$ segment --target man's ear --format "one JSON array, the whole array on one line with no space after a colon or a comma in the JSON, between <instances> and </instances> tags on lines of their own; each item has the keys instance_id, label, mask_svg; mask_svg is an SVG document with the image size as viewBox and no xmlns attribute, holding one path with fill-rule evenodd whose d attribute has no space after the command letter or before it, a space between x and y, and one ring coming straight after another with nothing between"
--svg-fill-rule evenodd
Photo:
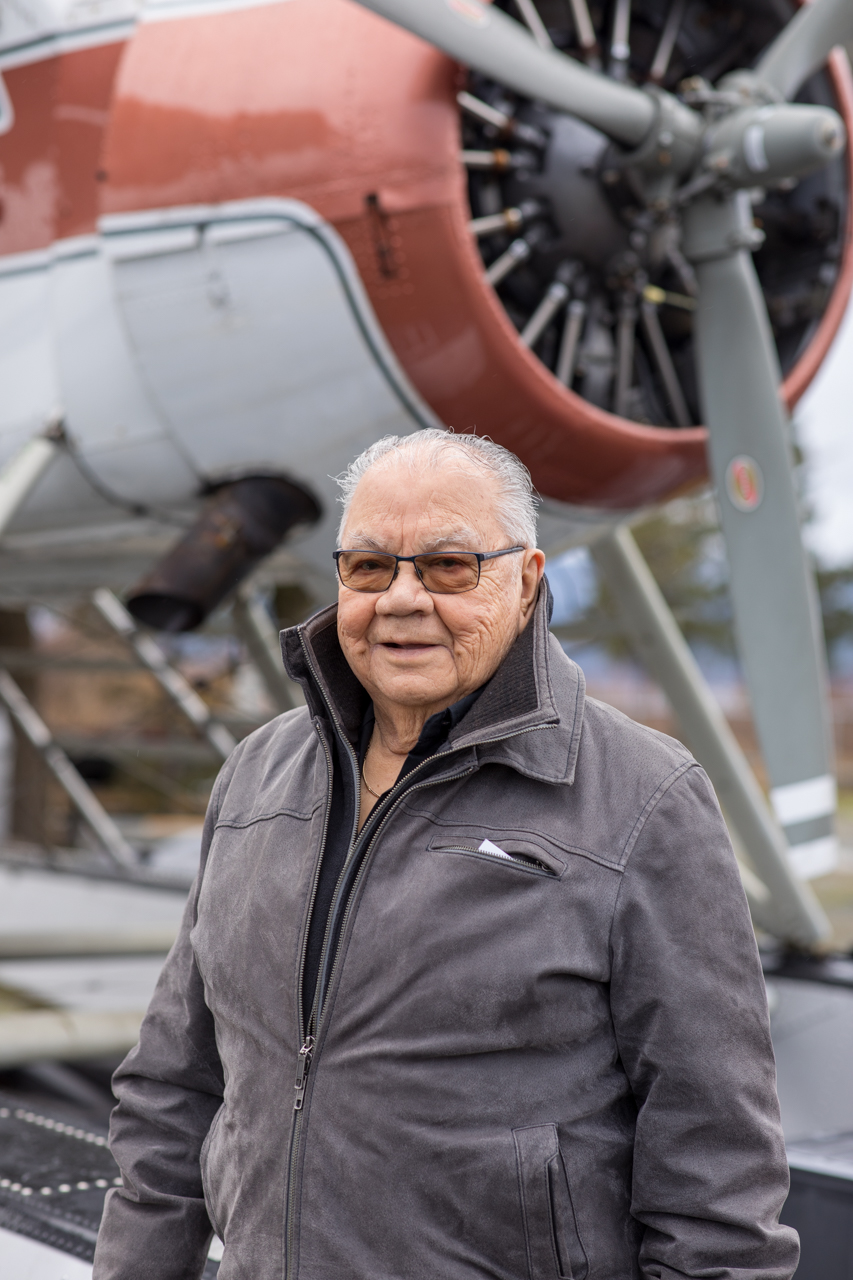
<instances>
[{"instance_id":1,"label":"man's ear","mask_svg":"<svg viewBox=\"0 0 853 1280\"><path fill-rule=\"evenodd\" d=\"M520 607L522 618L524 622L528 620L538 597L539 585L544 574L545 564L545 554L539 549L526 549L523 554Z\"/></svg>"}]
</instances>

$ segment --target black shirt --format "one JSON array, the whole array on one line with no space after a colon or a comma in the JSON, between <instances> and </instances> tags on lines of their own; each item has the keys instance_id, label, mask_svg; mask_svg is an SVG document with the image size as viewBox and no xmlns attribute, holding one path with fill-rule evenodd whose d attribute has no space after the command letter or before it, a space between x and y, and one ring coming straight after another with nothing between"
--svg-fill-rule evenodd
<instances>
[{"instance_id":1,"label":"black shirt","mask_svg":"<svg viewBox=\"0 0 853 1280\"><path fill-rule=\"evenodd\" d=\"M331 804L325 845L308 933L303 981L303 997L304 1019L307 1027L313 1005L327 922L337 884L349 851L360 801L344 745L340 742L336 733L332 733L333 765L333 780ZM398 781L425 760L439 751L451 732L478 698L482 690L478 689L427 720L414 747L407 757L398 777ZM358 748L358 762L361 769L375 724L374 708L371 700L363 717Z\"/></svg>"}]
</instances>

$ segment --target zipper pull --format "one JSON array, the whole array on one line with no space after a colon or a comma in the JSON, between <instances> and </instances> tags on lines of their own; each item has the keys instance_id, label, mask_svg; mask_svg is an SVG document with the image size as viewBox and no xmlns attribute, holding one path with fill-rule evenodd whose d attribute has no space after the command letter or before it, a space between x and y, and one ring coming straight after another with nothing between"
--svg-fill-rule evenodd
<instances>
[{"instance_id":1,"label":"zipper pull","mask_svg":"<svg viewBox=\"0 0 853 1280\"><path fill-rule=\"evenodd\" d=\"M315 1043L315 1037L309 1035L299 1050L295 1090L294 1111L302 1110L307 1077Z\"/></svg>"}]
</instances>

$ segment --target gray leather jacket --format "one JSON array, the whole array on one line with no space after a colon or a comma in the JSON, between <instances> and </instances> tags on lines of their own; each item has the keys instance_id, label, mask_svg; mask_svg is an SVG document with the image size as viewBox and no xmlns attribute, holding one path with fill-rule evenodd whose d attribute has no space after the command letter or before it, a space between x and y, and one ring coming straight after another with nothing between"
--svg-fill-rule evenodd
<instances>
[{"instance_id":1,"label":"gray leather jacket","mask_svg":"<svg viewBox=\"0 0 853 1280\"><path fill-rule=\"evenodd\" d=\"M94 1280L190 1280L200 1274L213 1226L226 1243L220 1280L629 1280L634 1277L790 1280L799 1256L796 1234L777 1223L788 1185L762 974L735 863L711 786L683 746L584 696L583 676L548 632L544 592L532 622L443 749L394 788L356 846L339 889L340 938L325 966L325 996L316 1028L302 1026L300 969L330 795L330 725L355 741L364 697L338 648L333 608L282 635L288 669L306 688L308 707L285 714L241 743L223 769L211 800L197 883L135 1048L116 1074L112 1145L126 1184L109 1196L95 1261ZM510 857L479 850L485 838Z\"/></svg>"}]
</instances>

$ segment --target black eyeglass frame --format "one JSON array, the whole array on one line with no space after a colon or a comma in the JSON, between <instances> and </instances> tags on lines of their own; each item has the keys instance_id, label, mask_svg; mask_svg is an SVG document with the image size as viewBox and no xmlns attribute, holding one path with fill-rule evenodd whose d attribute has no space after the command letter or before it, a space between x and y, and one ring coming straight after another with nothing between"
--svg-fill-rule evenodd
<instances>
[{"instance_id":1,"label":"black eyeglass frame","mask_svg":"<svg viewBox=\"0 0 853 1280\"><path fill-rule=\"evenodd\" d=\"M339 549L333 553L338 577L343 586L359 594L381 594L390 589L398 575L400 563L411 562L418 578L425 590L431 594L466 594L478 587L481 575L482 562L526 550L521 545L488 553L467 551L449 552L445 554L463 554L477 559L477 579L473 586L462 591L436 592L427 587L416 561L431 556L440 556L443 552L433 552L410 556L401 556L383 552L374 552L366 548ZM348 586L341 576L338 562L341 555L358 553L371 554L395 560L395 564L392 576L387 586L377 590L364 590Z\"/></svg>"}]
</instances>

